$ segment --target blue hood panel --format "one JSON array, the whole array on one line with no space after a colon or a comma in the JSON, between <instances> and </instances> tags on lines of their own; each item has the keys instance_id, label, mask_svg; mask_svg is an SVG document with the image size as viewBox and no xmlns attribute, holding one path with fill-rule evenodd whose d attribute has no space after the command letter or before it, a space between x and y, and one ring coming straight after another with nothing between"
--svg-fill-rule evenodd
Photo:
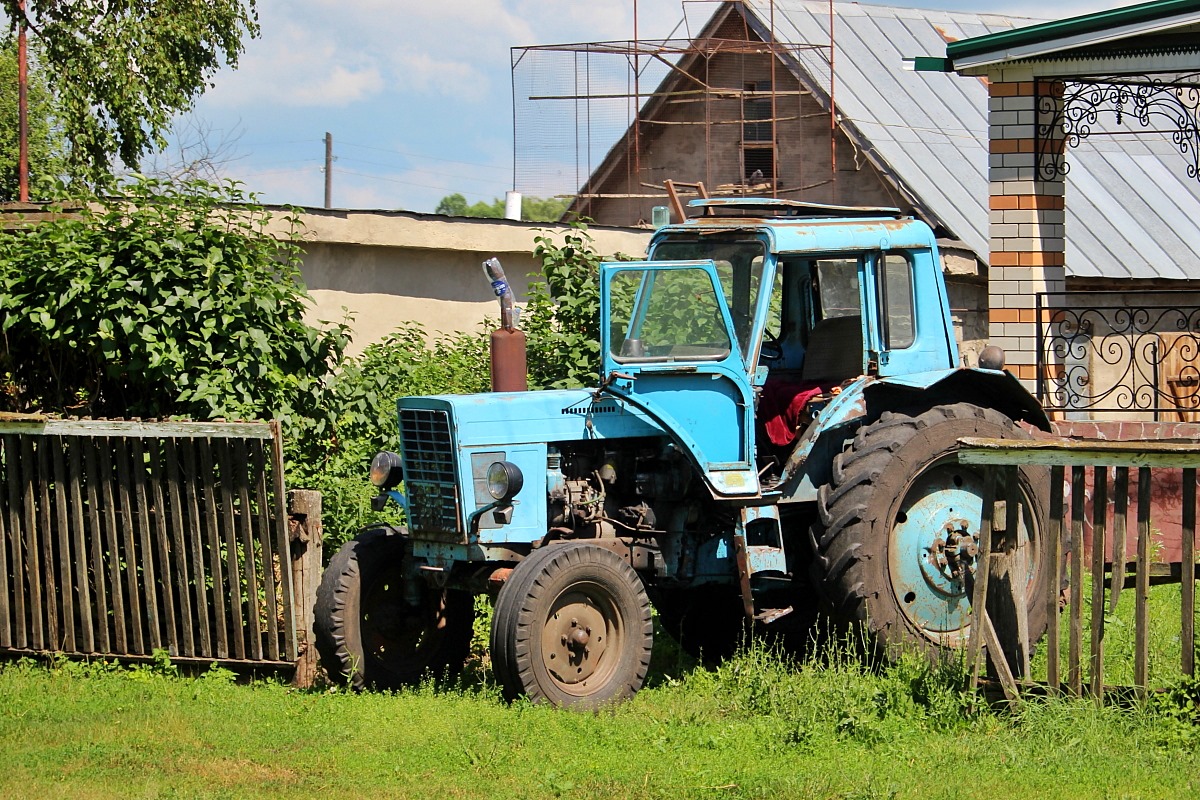
<instances>
[{"instance_id":1,"label":"blue hood panel","mask_svg":"<svg viewBox=\"0 0 1200 800\"><path fill-rule=\"evenodd\" d=\"M401 398L397 403L398 408L428 408L450 410L457 445L464 448L485 445L511 445L664 435L664 431L649 415L611 395L604 395L597 401L593 389L564 390L431 396Z\"/></svg>"}]
</instances>

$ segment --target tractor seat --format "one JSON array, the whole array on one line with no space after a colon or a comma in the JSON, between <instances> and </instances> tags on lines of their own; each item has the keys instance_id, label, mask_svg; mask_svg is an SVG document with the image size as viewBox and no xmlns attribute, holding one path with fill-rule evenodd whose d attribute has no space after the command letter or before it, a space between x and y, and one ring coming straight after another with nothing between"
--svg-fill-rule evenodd
<instances>
[{"instance_id":1,"label":"tractor seat","mask_svg":"<svg viewBox=\"0 0 1200 800\"><path fill-rule=\"evenodd\" d=\"M862 318L858 315L826 318L817 323L810 334L801 374L802 381L831 386L836 386L847 380L861 375L863 371L863 357Z\"/></svg>"}]
</instances>

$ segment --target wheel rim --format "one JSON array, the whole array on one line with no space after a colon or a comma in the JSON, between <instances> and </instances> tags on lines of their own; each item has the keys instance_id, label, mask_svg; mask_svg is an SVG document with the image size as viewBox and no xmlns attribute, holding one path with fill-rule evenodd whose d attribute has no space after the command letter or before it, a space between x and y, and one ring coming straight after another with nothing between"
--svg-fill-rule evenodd
<instances>
[{"instance_id":1,"label":"wheel rim","mask_svg":"<svg viewBox=\"0 0 1200 800\"><path fill-rule=\"evenodd\" d=\"M415 607L409 604L405 597L403 576L400 569L387 571L368 587L364 587L361 602L361 637L364 659L379 665L388 672L402 678L423 669L436 649L444 630L444 603L441 593L424 591L421 604Z\"/></svg>"},{"instance_id":2,"label":"wheel rim","mask_svg":"<svg viewBox=\"0 0 1200 800\"><path fill-rule=\"evenodd\" d=\"M619 609L611 594L598 584L588 582L573 585L555 598L544 624L541 637L542 660L546 671L560 691L575 696L592 695L609 680L618 667L626 635L625 624Z\"/></svg>"},{"instance_id":3,"label":"wheel rim","mask_svg":"<svg viewBox=\"0 0 1200 800\"><path fill-rule=\"evenodd\" d=\"M962 646L969 635L973 579L979 555L978 546L983 506L984 477L949 457L933 463L913 480L896 509L889 538L888 553L889 576L897 605L910 624L926 639L939 645ZM1030 585L1035 580L1037 566L1037 548L1028 546L1038 539L1027 488L1022 486L1021 514L1018 526L1018 546L1026 550ZM994 540L993 551L998 550L1001 542Z\"/></svg>"}]
</instances>

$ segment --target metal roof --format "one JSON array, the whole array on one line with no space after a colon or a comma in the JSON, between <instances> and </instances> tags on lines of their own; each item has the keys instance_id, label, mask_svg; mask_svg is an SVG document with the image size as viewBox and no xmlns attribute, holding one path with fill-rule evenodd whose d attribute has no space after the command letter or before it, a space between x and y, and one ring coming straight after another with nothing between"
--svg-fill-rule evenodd
<instances>
[{"instance_id":1,"label":"metal roof","mask_svg":"<svg viewBox=\"0 0 1200 800\"><path fill-rule=\"evenodd\" d=\"M1075 46L1088 41L1104 41L1118 34L1125 36L1138 31L1153 31L1162 25L1175 26L1182 17L1193 17L1200 12L1200 0L1158 0L1137 5L1108 10L1029 26L1018 30L998 32L969 40L952 43L947 47L947 56L954 61L970 59L999 61L1062 48L1066 45Z\"/></svg>"},{"instance_id":2,"label":"metal roof","mask_svg":"<svg viewBox=\"0 0 1200 800\"><path fill-rule=\"evenodd\" d=\"M999 15L835 3L836 102L844 128L861 150L904 191L914 206L986 261L988 257L988 91L981 80L940 73L906 71L903 59L945 51L948 42L1011 31L1040 21ZM1119 136L1094 135L1069 150L1066 205L1067 273L1075 277L1200 279L1200 181L1187 175L1187 164L1168 134L1147 132L1134 119L1129 126L1098 125L1126 132ZM774 21L776 38L789 43L827 44L829 40L829 4L824 0L775 0ZM828 104L829 64L827 49L797 50L792 71L819 99ZM767 0L746 0L752 23L761 36L769 35L770 7Z\"/></svg>"}]
</instances>

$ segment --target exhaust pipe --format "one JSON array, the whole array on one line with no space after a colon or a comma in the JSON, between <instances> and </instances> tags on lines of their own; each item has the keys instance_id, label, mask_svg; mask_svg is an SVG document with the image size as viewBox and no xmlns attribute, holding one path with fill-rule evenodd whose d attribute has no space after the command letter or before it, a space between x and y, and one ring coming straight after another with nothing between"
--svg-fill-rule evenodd
<instances>
[{"instance_id":1,"label":"exhaust pipe","mask_svg":"<svg viewBox=\"0 0 1200 800\"><path fill-rule=\"evenodd\" d=\"M490 334L490 367L492 392L528 391L527 370L526 337L522 331L516 329L516 318L513 293L507 282L501 263L497 258L493 257L483 262L483 270L491 283L494 294L499 298L501 326Z\"/></svg>"}]
</instances>

